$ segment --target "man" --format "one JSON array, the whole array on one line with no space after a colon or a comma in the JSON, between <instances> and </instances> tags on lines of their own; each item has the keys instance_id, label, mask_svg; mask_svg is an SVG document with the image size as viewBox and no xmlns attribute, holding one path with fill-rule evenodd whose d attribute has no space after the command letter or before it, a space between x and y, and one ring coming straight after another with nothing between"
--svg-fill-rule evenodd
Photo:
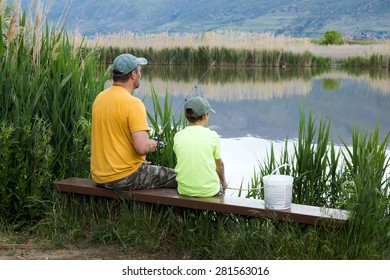
<instances>
[{"instance_id":1,"label":"man","mask_svg":"<svg viewBox=\"0 0 390 280\"><path fill-rule=\"evenodd\" d=\"M112 66L113 80L113 85L109 88L98 94L93 104L92 113L91 158L91 168L92 178L99 186L112 189L123 190L147 188L177 188L174 169L158 166L154 166L146 163L146 154L157 151L157 142L149 137L148 132L149 130L145 107L141 100L132 95L134 89L139 87L141 76L141 65L146 65L148 61L144 58L138 58L130 54L123 54L115 58Z\"/></svg>"},{"instance_id":2,"label":"man","mask_svg":"<svg viewBox=\"0 0 390 280\"><path fill-rule=\"evenodd\" d=\"M176 179L178 183L178 191L181 195L201 197L209 197L223 194L228 185L225 179L224 168L224 164L221 158L219 138L217 133L206 127L209 119L209 111L216 113L210 106L208 101L205 98L197 96L192 98L185 102L184 107L185 118L189 121L189 125L174 136L174 149L177 159L177 163L175 170L177 174Z\"/></svg>"}]
</instances>

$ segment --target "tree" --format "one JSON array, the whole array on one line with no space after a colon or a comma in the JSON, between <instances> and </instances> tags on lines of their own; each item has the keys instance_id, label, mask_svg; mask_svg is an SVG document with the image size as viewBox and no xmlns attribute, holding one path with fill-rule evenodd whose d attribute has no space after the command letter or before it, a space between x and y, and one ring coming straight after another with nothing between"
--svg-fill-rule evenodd
<instances>
[{"instance_id":1,"label":"tree","mask_svg":"<svg viewBox=\"0 0 390 280\"><path fill-rule=\"evenodd\" d=\"M343 44L342 35L341 37L341 32L334 30L329 30L331 31L327 31L324 33L324 37L321 41L321 44L327 45L331 44L332 45L339 45Z\"/></svg>"}]
</instances>

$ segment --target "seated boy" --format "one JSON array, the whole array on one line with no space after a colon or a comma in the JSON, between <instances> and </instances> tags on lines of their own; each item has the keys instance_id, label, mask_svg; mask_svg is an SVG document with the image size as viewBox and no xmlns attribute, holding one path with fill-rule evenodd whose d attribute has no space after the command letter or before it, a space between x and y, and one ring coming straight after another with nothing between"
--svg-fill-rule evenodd
<instances>
[{"instance_id":1,"label":"seated boy","mask_svg":"<svg viewBox=\"0 0 390 280\"><path fill-rule=\"evenodd\" d=\"M220 149L219 137L216 132L206 127L209 117L209 111L216 113L210 106L208 101L202 97L196 96L186 101L184 105L185 118L189 121L189 125L175 135L173 148L177 158L177 163L175 169L176 175L176 180L178 183L178 192L182 195L200 197L209 197L223 194L228 185L225 179L224 168L224 164L221 158Z\"/></svg>"}]
</instances>

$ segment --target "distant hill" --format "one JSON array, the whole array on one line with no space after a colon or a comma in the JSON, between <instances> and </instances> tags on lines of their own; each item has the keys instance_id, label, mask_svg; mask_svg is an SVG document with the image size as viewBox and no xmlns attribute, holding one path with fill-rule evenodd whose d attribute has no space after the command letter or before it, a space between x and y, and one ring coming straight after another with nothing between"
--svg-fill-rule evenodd
<instances>
[{"instance_id":1,"label":"distant hill","mask_svg":"<svg viewBox=\"0 0 390 280\"><path fill-rule=\"evenodd\" d=\"M336 30L341 31L342 35L357 38L390 38L390 0L229 0L134 0L130 1L120 0L108 0L104 1L90 0L56 0L49 14L49 18L57 22L61 15L65 15L68 30L78 29L82 34L89 36L130 31L136 33L173 32L184 32L199 33L207 31L220 29L250 32L266 32L293 37L306 37L315 38L322 37L325 30ZM24 4L30 2L26 0Z\"/></svg>"}]
</instances>

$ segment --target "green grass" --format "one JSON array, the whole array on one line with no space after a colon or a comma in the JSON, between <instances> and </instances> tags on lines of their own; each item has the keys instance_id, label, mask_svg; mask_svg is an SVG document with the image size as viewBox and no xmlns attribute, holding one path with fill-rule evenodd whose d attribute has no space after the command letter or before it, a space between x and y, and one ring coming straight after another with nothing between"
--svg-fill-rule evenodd
<instances>
[{"instance_id":1,"label":"green grass","mask_svg":"<svg viewBox=\"0 0 390 280\"><path fill-rule=\"evenodd\" d=\"M54 31L47 25L37 22L34 29L28 25L25 12L16 23L6 22L0 16L0 26L3 33L0 37L0 56L2 61L0 72L2 78L0 82L0 126L1 132L0 141L1 165L0 202L1 220L14 223L15 227L33 223L42 218L42 210L51 203L49 199L51 183L54 179L79 174L84 177L88 172L88 162L80 156L86 156L85 148L89 140L89 131L79 128L89 116L96 92L102 91L107 75L101 65L96 64L95 52L80 53L64 30ZM15 32L17 25L19 30Z\"/></svg>"},{"instance_id":2,"label":"green grass","mask_svg":"<svg viewBox=\"0 0 390 280\"><path fill-rule=\"evenodd\" d=\"M162 105L159 100L158 95L153 87L151 89L151 96L153 103L153 112L147 112L148 118L153 128L150 133L152 138L157 137L159 141L163 141L167 147L159 150L157 153L148 154L148 160L153 163L157 163L161 165L169 167L174 168L176 163L176 157L171 147L173 147L173 138L176 132L185 126L184 118L180 115L178 120L175 120L175 114L176 112L172 110L172 104L169 98L168 92L166 92Z\"/></svg>"},{"instance_id":3,"label":"green grass","mask_svg":"<svg viewBox=\"0 0 390 280\"><path fill-rule=\"evenodd\" d=\"M351 57L344 59L343 58L340 62L342 68L369 68L386 69L390 68L390 56L386 55L377 55L375 54L368 57Z\"/></svg>"}]
</instances>

